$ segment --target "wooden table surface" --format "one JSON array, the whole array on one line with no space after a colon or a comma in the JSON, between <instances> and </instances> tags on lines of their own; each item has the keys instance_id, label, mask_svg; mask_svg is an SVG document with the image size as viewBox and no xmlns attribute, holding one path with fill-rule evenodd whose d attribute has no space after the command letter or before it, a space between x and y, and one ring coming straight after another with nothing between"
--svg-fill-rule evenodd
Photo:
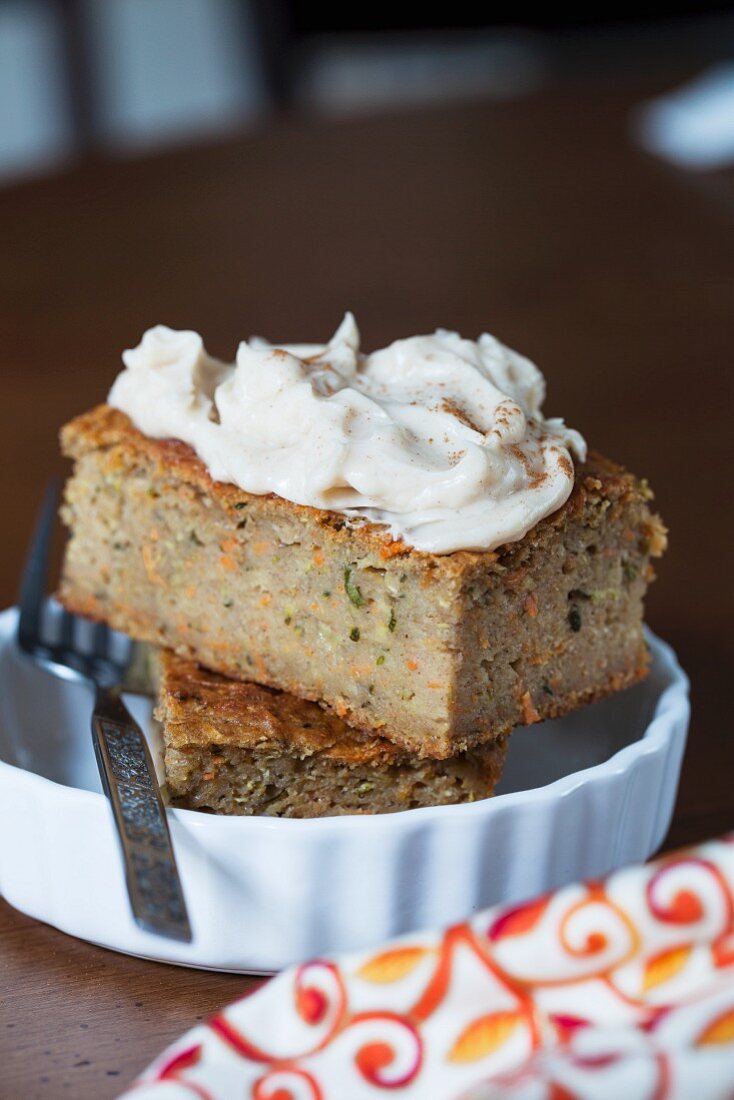
<instances>
[{"instance_id":1,"label":"wooden table surface","mask_svg":"<svg viewBox=\"0 0 734 1100\"><path fill-rule=\"evenodd\" d=\"M628 140L630 105L688 75L683 69L619 81L578 80L529 99L339 122L287 120L231 143L131 162L107 160L0 192L0 426L3 545L0 557L0 593L5 604L12 602L35 506L46 478L61 467L54 438L62 421L103 398L119 365L119 352L156 321L201 330L212 353L231 357L240 337L260 332L277 339L322 340L335 328L345 307L356 310L367 347L440 325L474 336L486 328L539 361L549 380L548 412L560 412L601 449L650 477L671 532L671 546L650 596L648 620L677 650L693 681L694 715L678 805L668 845L696 841L734 826L734 741L729 718L729 689L734 676L732 556L733 539L732 320L734 265L734 187L726 181L681 172L644 156ZM21 916L0 901L0 1097L112 1098L168 1041L244 989L247 979L156 965L91 947Z\"/></svg>"}]
</instances>

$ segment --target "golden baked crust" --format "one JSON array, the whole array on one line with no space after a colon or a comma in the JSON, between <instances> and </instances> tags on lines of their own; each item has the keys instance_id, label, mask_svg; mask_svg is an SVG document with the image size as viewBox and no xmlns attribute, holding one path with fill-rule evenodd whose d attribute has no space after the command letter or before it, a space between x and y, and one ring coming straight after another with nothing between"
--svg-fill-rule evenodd
<instances>
[{"instance_id":1,"label":"golden baked crust","mask_svg":"<svg viewBox=\"0 0 734 1100\"><path fill-rule=\"evenodd\" d=\"M168 794L177 805L219 813L299 817L393 812L423 806L466 802L490 797L500 776L506 749L505 739L445 761L425 760L406 752L380 736L355 730L317 705L259 685L229 680L198 666L192 661L165 650L155 653L153 672L159 698L155 716L162 722Z\"/></svg>"},{"instance_id":2,"label":"golden baked crust","mask_svg":"<svg viewBox=\"0 0 734 1100\"><path fill-rule=\"evenodd\" d=\"M159 703L156 715L168 731L167 741L172 745L210 746L212 742L243 748L261 745L266 741L283 752L303 757L316 753L351 766L361 764L388 765L404 761L408 755L387 739L350 727L341 719L311 702L287 693L249 682L233 680L201 667L193 660L178 656L168 650L160 650L157 655L159 686Z\"/></svg>"},{"instance_id":3,"label":"golden baked crust","mask_svg":"<svg viewBox=\"0 0 734 1100\"><path fill-rule=\"evenodd\" d=\"M177 477L217 500L228 512L235 513L240 505L249 503L254 496L234 485L213 480L206 467L187 443L173 439L153 439L140 432L125 413L106 405L100 405L74 419L63 427L60 435L63 454L73 460L92 450L117 447L131 459L141 454ZM574 488L564 506L532 528L523 541L531 545L539 540L545 526L559 527L582 509L587 497L600 498L611 503L636 499L647 501L653 497L647 484L613 461L592 451L584 464L577 467ZM397 556L413 556L428 560L432 566L447 574L457 574L478 563L487 568L515 550L517 543L511 543L494 551L457 551L451 554L439 555L417 550L394 538L382 527L367 522L358 526L360 534L385 561ZM350 542L352 528L339 513L293 503L273 494L254 497L261 505L268 501L277 512L284 509L307 515L323 529L324 536L333 540L336 548ZM658 522L655 533L655 544L650 548L653 556L660 556L666 547L665 528Z\"/></svg>"}]
</instances>

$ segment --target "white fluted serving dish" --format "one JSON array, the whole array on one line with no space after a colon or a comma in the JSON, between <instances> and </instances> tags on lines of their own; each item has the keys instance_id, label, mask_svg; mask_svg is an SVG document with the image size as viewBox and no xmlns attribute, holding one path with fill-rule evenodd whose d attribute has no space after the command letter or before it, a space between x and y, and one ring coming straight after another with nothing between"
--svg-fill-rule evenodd
<instances>
[{"instance_id":1,"label":"white fluted serving dish","mask_svg":"<svg viewBox=\"0 0 734 1100\"><path fill-rule=\"evenodd\" d=\"M172 834L194 932L190 946L165 940L140 930L131 919L110 811L99 784L89 730L91 693L84 685L53 678L18 653L15 643L16 612L0 613L0 891L14 907L67 933L119 951L178 964L248 972L269 972L302 958L360 949L408 930L449 924L493 903L521 899L574 880L602 875L621 865L646 859L661 844L671 819L689 719L688 682L669 646L648 633L654 663L649 679L630 690L559 720L515 732L498 795L475 804L418 809L390 815L342 817L308 820L221 817L177 809L170 811ZM151 703L140 697L128 698L132 711L152 738Z\"/></svg>"}]
</instances>

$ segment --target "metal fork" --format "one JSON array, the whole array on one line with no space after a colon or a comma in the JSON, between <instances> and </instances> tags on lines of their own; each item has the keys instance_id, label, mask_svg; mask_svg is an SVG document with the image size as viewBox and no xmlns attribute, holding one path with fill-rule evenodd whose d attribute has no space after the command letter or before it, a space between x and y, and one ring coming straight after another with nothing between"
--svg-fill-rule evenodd
<instances>
[{"instance_id":1,"label":"metal fork","mask_svg":"<svg viewBox=\"0 0 734 1100\"><path fill-rule=\"evenodd\" d=\"M93 626L91 649L81 646L79 625L83 621L63 609L56 638L44 625L45 582L59 496L58 482L51 483L46 491L21 582L17 639L19 647L45 669L65 678L86 681L96 691L92 719L92 737L102 784L111 806L123 854L127 889L134 918L142 929L180 941L191 942L192 935L164 808L151 757L144 735L121 699L120 690L132 651L132 642L116 637L124 652L113 651L113 637L105 623Z\"/></svg>"}]
</instances>

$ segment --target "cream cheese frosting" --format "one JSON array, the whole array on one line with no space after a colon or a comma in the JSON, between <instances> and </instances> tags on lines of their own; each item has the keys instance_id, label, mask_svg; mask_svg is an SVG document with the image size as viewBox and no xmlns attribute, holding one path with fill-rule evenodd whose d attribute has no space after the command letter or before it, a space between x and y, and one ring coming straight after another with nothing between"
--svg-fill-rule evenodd
<instances>
[{"instance_id":1,"label":"cream cheese frosting","mask_svg":"<svg viewBox=\"0 0 734 1100\"><path fill-rule=\"evenodd\" d=\"M544 419L541 410L546 390L543 375L532 362L485 333L476 342L446 330L399 340L371 354L361 353L359 331L349 312L327 345L274 345L256 338L240 343L234 365L210 358L198 333L157 326L147 331L136 348L123 352L124 367L109 393L109 403L127 414L138 429L152 438L177 437L192 446L215 480L232 483L253 494L274 493L290 501L385 525L393 536L422 551L444 554L460 550L490 550L523 537L538 521L563 505L575 482L572 454L583 462L587 448L581 435L557 419Z\"/></svg>"}]
</instances>

